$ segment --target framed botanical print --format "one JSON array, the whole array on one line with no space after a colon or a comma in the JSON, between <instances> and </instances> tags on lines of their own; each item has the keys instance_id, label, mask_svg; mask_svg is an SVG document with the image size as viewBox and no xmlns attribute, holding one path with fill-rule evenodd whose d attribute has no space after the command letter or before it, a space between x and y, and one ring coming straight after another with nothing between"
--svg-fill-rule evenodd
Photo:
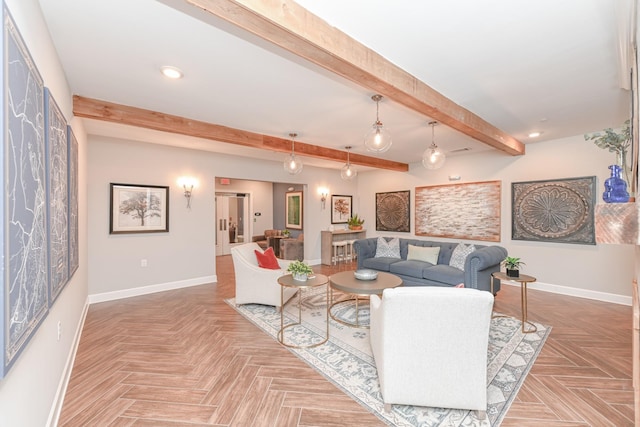
<instances>
[{"instance_id":1,"label":"framed botanical print","mask_svg":"<svg viewBox=\"0 0 640 427\"><path fill-rule=\"evenodd\" d=\"M110 234L140 233L169 232L169 213L168 209L169 197L169 186L120 184L110 183Z\"/></svg>"},{"instance_id":2,"label":"framed botanical print","mask_svg":"<svg viewBox=\"0 0 640 427\"><path fill-rule=\"evenodd\" d=\"M352 214L352 196L340 195L331 195L331 224L346 224L351 216Z\"/></svg>"},{"instance_id":3,"label":"framed botanical print","mask_svg":"<svg viewBox=\"0 0 640 427\"><path fill-rule=\"evenodd\" d=\"M285 227L288 229L296 229L301 230L303 226L303 191L286 192L285 221Z\"/></svg>"}]
</instances>

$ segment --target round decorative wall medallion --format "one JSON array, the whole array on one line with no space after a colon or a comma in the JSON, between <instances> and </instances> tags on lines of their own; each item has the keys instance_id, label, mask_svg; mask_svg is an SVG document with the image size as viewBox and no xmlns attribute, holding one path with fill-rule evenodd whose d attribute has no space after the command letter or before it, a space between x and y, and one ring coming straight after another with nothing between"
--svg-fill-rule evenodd
<instances>
[{"instance_id":1,"label":"round decorative wall medallion","mask_svg":"<svg viewBox=\"0 0 640 427\"><path fill-rule=\"evenodd\" d=\"M409 232L409 191L401 191L403 192L376 193L376 230L385 231L398 231Z\"/></svg>"},{"instance_id":2,"label":"round decorative wall medallion","mask_svg":"<svg viewBox=\"0 0 640 427\"><path fill-rule=\"evenodd\" d=\"M571 235L584 226L589 219L589 204L585 197L573 189L557 183L551 183L541 186L533 187L521 194L515 204L519 209L515 212L515 219L522 228L533 235L546 238L557 238Z\"/></svg>"}]
</instances>

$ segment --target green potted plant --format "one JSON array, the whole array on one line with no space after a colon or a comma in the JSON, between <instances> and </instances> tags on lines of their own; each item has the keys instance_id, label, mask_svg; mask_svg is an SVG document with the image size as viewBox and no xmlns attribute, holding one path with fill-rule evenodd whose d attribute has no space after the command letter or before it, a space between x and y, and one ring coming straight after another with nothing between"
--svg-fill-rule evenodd
<instances>
[{"instance_id":1,"label":"green potted plant","mask_svg":"<svg viewBox=\"0 0 640 427\"><path fill-rule=\"evenodd\" d=\"M522 265L526 264L519 259L521 258L508 256L500 263L505 266L507 276L512 277L519 277L519 270Z\"/></svg>"},{"instance_id":2,"label":"green potted plant","mask_svg":"<svg viewBox=\"0 0 640 427\"><path fill-rule=\"evenodd\" d=\"M290 231L286 229L285 228L282 232L282 234L285 238L289 238L290 236Z\"/></svg>"},{"instance_id":3,"label":"green potted plant","mask_svg":"<svg viewBox=\"0 0 640 427\"><path fill-rule=\"evenodd\" d=\"M362 225L365 221L365 220L358 217L358 214L354 214L356 215L351 216L348 221L348 228L352 230L360 230L362 229Z\"/></svg>"},{"instance_id":4,"label":"green potted plant","mask_svg":"<svg viewBox=\"0 0 640 427\"><path fill-rule=\"evenodd\" d=\"M307 280L308 276L313 274L313 271L309 265L302 261L296 260L289 264L287 271L293 274L292 275L294 280L305 281Z\"/></svg>"}]
</instances>

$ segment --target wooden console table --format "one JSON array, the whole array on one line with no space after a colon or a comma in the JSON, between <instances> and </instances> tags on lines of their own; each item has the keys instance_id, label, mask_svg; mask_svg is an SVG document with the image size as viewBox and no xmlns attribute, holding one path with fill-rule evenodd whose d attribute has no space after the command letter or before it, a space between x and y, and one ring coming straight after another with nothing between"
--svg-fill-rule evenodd
<instances>
[{"instance_id":1,"label":"wooden console table","mask_svg":"<svg viewBox=\"0 0 640 427\"><path fill-rule=\"evenodd\" d=\"M366 236L366 230L347 230L321 231L321 263L325 265L332 265L332 243L335 241L351 240L364 239Z\"/></svg>"}]
</instances>

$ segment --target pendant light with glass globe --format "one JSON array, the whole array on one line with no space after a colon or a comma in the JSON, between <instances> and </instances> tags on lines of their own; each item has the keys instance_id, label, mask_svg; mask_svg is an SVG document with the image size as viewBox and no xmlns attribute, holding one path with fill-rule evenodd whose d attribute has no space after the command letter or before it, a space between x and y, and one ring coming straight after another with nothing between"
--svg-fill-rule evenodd
<instances>
[{"instance_id":1,"label":"pendant light with glass globe","mask_svg":"<svg viewBox=\"0 0 640 427\"><path fill-rule=\"evenodd\" d=\"M301 172L303 168L303 163L301 159L295 156L295 138L299 134L295 133L289 133L289 135L292 139L292 150L290 155L285 158L284 163L284 170L290 174L295 175Z\"/></svg>"},{"instance_id":2,"label":"pendant light with glass globe","mask_svg":"<svg viewBox=\"0 0 640 427\"><path fill-rule=\"evenodd\" d=\"M344 146L347 151L347 163L342 167L341 172L341 178L344 180L350 180L356 177L357 175L357 170L350 164L350 160L349 151L352 147L353 146Z\"/></svg>"},{"instance_id":3,"label":"pendant light with glass globe","mask_svg":"<svg viewBox=\"0 0 640 427\"><path fill-rule=\"evenodd\" d=\"M422 158L422 163L425 168L432 170L438 169L444 165L446 157L443 151L439 149L435 142L434 135L434 129L437 124L438 126L438 121L432 121L428 123L432 129L432 141L431 146L424 151Z\"/></svg>"},{"instance_id":4,"label":"pendant light with glass globe","mask_svg":"<svg viewBox=\"0 0 640 427\"><path fill-rule=\"evenodd\" d=\"M366 149L371 152L378 153L384 153L391 147L392 143L391 135L379 119L379 103L383 96L376 94L371 98L376 104L376 120L372 126L372 128L365 137L364 141Z\"/></svg>"}]
</instances>

